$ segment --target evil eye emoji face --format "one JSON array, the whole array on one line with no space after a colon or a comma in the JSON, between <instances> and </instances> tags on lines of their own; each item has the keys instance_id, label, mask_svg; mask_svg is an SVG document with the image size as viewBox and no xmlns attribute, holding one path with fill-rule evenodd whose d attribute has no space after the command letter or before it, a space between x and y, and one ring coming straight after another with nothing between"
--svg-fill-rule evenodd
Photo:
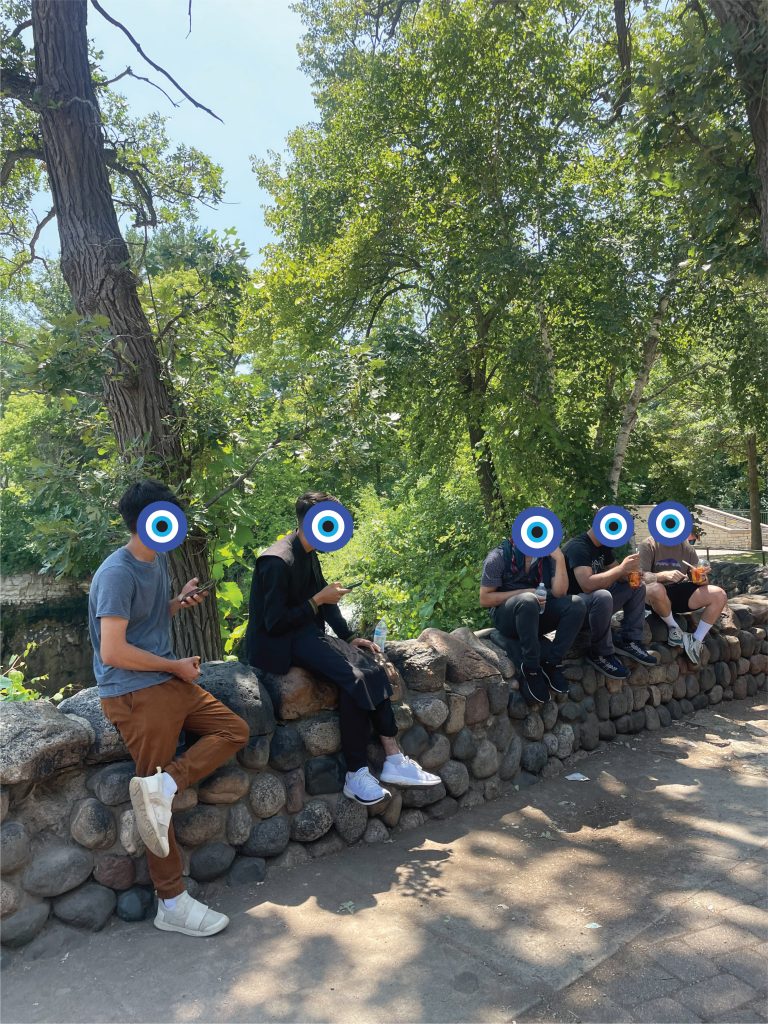
<instances>
[{"instance_id":1,"label":"evil eye emoji face","mask_svg":"<svg viewBox=\"0 0 768 1024\"><path fill-rule=\"evenodd\" d=\"M612 505L603 507L595 514L592 524L592 529L600 544L609 547L618 547L627 542L634 533L634 521L632 515L626 508Z\"/></svg>"},{"instance_id":2,"label":"evil eye emoji face","mask_svg":"<svg viewBox=\"0 0 768 1024\"><path fill-rule=\"evenodd\" d=\"M339 502L331 501L325 501L317 504L310 509L303 522L303 532L312 547L322 552L329 552L338 550L346 545L352 539L353 531L353 523L352 516L348 509Z\"/></svg>"},{"instance_id":3,"label":"evil eye emoji face","mask_svg":"<svg viewBox=\"0 0 768 1024\"><path fill-rule=\"evenodd\" d=\"M157 552L166 552L174 549L181 545L185 539L188 531L187 519L184 513L175 503L164 501L157 501L145 507L140 514L137 523L137 532L140 540L148 547Z\"/></svg>"},{"instance_id":4,"label":"evil eye emoji face","mask_svg":"<svg viewBox=\"0 0 768 1024\"><path fill-rule=\"evenodd\" d=\"M558 547L562 539L563 530L559 519L552 511L544 507L529 507L519 514L512 525L512 539L516 547L525 554L533 557L549 555Z\"/></svg>"},{"instance_id":5,"label":"evil eye emoji face","mask_svg":"<svg viewBox=\"0 0 768 1024\"><path fill-rule=\"evenodd\" d=\"M659 544L669 546L677 545L687 539L693 529L693 517L686 507L679 503L672 501L665 501L656 505L649 515L648 528L651 535Z\"/></svg>"}]
</instances>

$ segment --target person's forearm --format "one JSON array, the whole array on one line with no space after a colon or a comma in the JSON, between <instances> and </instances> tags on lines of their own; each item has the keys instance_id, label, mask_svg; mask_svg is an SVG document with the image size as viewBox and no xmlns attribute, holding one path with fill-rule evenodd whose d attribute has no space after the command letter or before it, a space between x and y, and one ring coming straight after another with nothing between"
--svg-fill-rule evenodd
<instances>
[{"instance_id":1,"label":"person's forearm","mask_svg":"<svg viewBox=\"0 0 768 1024\"><path fill-rule=\"evenodd\" d=\"M171 617L175 616L183 606L179 597L173 597L169 602L169 613Z\"/></svg>"},{"instance_id":2,"label":"person's forearm","mask_svg":"<svg viewBox=\"0 0 768 1024\"><path fill-rule=\"evenodd\" d=\"M552 596L558 598L563 596L567 593L569 580L568 579L567 565L563 557L557 557L553 556L555 564L555 573L551 585L551 590Z\"/></svg>"},{"instance_id":3,"label":"person's forearm","mask_svg":"<svg viewBox=\"0 0 768 1024\"><path fill-rule=\"evenodd\" d=\"M600 589L606 589L623 577L624 573L620 562L617 565L599 574L594 574L587 580L580 584L582 589L586 593L590 593Z\"/></svg>"},{"instance_id":4,"label":"person's forearm","mask_svg":"<svg viewBox=\"0 0 768 1024\"><path fill-rule=\"evenodd\" d=\"M537 588L522 588L509 592L497 591L485 594L481 602L481 607L495 607L505 603L511 597L525 593L535 593Z\"/></svg>"},{"instance_id":5,"label":"person's forearm","mask_svg":"<svg viewBox=\"0 0 768 1024\"><path fill-rule=\"evenodd\" d=\"M117 668L138 671L146 671L167 672L172 676L175 671L175 665L173 660L160 657L128 643L124 642L111 648L101 651L101 657L104 664Z\"/></svg>"}]
</instances>

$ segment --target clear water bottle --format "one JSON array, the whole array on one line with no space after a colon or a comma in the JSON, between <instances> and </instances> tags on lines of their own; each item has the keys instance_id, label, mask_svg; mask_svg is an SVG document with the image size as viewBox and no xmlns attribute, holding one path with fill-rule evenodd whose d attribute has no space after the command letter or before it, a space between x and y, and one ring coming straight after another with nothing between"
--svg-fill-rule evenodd
<instances>
[{"instance_id":1,"label":"clear water bottle","mask_svg":"<svg viewBox=\"0 0 768 1024\"><path fill-rule=\"evenodd\" d=\"M373 636L373 642L383 650L386 642L387 632L387 627L385 622L382 618L376 625Z\"/></svg>"},{"instance_id":2,"label":"clear water bottle","mask_svg":"<svg viewBox=\"0 0 768 1024\"><path fill-rule=\"evenodd\" d=\"M547 594L547 590L543 582L540 582L536 589L535 593L537 598L540 602L540 615L544 613Z\"/></svg>"}]
</instances>

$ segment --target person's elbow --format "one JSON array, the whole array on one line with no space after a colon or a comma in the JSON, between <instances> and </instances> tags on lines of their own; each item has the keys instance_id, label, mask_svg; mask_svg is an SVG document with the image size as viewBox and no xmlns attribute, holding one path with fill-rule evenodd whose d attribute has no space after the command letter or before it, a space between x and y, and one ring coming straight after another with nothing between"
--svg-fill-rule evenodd
<instances>
[{"instance_id":1,"label":"person's elbow","mask_svg":"<svg viewBox=\"0 0 768 1024\"><path fill-rule=\"evenodd\" d=\"M555 598L559 598L565 596L568 590L568 580L563 581L553 581L551 590L552 594Z\"/></svg>"},{"instance_id":2,"label":"person's elbow","mask_svg":"<svg viewBox=\"0 0 768 1024\"><path fill-rule=\"evenodd\" d=\"M480 607L484 608L488 608L493 606L493 601L490 593L485 591L482 588L479 593L479 601Z\"/></svg>"},{"instance_id":3,"label":"person's elbow","mask_svg":"<svg viewBox=\"0 0 768 1024\"><path fill-rule=\"evenodd\" d=\"M122 646L119 642L113 639L102 639L100 646L100 659L104 665L114 668L120 668L120 653Z\"/></svg>"}]
</instances>

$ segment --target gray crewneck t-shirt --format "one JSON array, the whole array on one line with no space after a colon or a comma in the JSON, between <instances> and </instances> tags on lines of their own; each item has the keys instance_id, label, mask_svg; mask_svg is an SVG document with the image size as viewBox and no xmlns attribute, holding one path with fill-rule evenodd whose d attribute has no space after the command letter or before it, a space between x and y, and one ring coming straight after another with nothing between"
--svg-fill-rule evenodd
<instances>
[{"instance_id":1,"label":"gray crewneck t-shirt","mask_svg":"<svg viewBox=\"0 0 768 1024\"><path fill-rule=\"evenodd\" d=\"M118 668L104 664L100 655L101 617L116 617L127 619L126 640L129 644L164 658L175 659L171 639L171 618L169 608L171 592L168 557L160 552L152 562L139 560L124 547L109 555L95 573L89 592L89 631L94 652L93 667L100 697L118 696L167 681L171 676L168 672L140 671Z\"/></svg>"}]
</instances>

